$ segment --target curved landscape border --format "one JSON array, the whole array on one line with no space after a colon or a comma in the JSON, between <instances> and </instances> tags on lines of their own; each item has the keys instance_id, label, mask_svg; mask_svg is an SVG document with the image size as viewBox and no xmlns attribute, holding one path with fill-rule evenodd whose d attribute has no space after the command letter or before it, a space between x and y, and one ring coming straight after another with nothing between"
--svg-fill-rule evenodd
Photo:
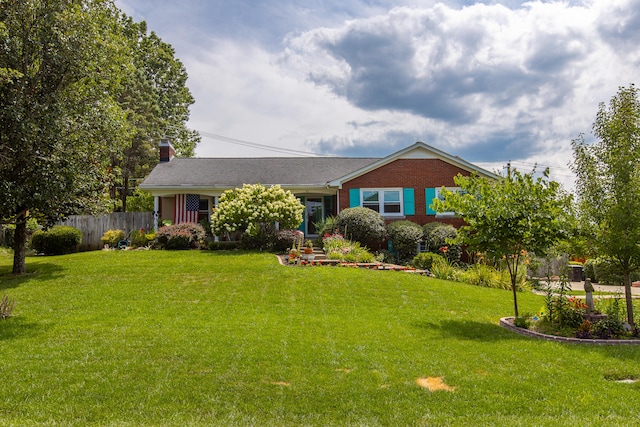
<instances>
[{"instance_id":1,"label":"curved landscape border","mask_svg":"<svg viewBox=\"0 0 640 427\"><path fill-rule=\"evenodd\" d=\"M500 326L513 332L524 336L556 342L562 342L576 344L614 345L640 345L640 339L623 339L617 340L613 339L609 340L601 339L584 339L547 335L527 329L517 327L513 323L515 317L504 317L500 319Z\"/></svg>"}]
</instances>

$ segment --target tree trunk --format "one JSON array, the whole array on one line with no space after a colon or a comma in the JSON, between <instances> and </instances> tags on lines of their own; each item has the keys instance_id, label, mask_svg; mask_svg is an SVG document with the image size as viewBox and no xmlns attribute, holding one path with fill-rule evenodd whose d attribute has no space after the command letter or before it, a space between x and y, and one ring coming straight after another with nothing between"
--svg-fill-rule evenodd
<instances>
[{"instance_id":1,"label":"tree trunk","mask_svg":"<svg viewBox=\"0 0 640 427\"><path fill-rule=\"evenodd\" d=\"M626 270L623 275L623 279L625 291L625 295L627 311L627 321L631 327L635 327L634 320L633 305L633 301L631 289L631 284L630 273Z\"/></svg>"},{"instance_id":2,"label":"tree trunk","mask_svg":"<svg viewBox=\"0 0 640 427\"><path fill-rule=\"evenodd\" d=\"M17 218L13 244L14 254L13 269L12 273L16 275L26 274L26 241L27 235L26 222L26 218L22 215Z\"/></svg>"},{"instance_id":3,"label":"tree trunk","mask_svg":"<svg viewBox=\"0 0 640 427\"><path fill-rule=\"evenodd\" d=\"M517 294L516 277L512 278L512 287L513 297L514 307L515 317L519 317L517 299Z\"/></svg>"},{"instance_id":4,"label":"tree trunk","mask_svg":"<svg viewBox=\"0 0 640 427\"><path fill-rule=\"evenodd\" d=\"M517 278L517 273L519 260L519 256L515 256L513 259L513 267L507 257L506 262L511 281L511 285L513 294L514 309L515 317L519 317L518 307L517 300L517 284L516 286Z\"/></svg>"},{"instance_id":5,"label":"tree trunk","mask_svg":"<svg viewBox=\"0 0 640 427\"><path fill-rule=\"evenodd\" d=\"M127 212L127 199L129 188L129 173L127 169L124 170L123 179L123 188L121 197L122 203L122 212Z\"/></svg>"}]
</instances>

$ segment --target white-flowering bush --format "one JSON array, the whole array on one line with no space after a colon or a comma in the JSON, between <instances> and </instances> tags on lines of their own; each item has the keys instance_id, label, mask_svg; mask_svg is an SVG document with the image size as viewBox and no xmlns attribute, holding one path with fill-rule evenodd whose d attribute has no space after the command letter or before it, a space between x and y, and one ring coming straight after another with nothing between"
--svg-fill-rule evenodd
<instances>
[{"instance_id":1,"label":"white-flowering bush","mask_svg":"<svg viewBox=\"0 0 640 427\"><path fill-rule=\"evenodd\" d=\"M218 206L214 211L211 217L211 227L214 234L220 235L226 232L232 232L239 231L254 237L266 228L278 222L280 229L296 228L302 223L304 207L296 197L290 191L282 189L279 185L269 187L259 184L245 184L243 187L225 191L220 198Z\"/></svg>"}]
</instances>

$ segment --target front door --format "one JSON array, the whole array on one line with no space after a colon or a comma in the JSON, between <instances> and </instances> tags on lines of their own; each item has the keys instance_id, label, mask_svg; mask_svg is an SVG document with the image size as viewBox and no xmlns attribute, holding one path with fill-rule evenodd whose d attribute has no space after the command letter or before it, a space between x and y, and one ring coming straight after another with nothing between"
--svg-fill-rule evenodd
<instances>
[{"instance_id":1,"label":"front door","mask_svg":"<svg viewBox=\"0 0 640 427\"><path fill-rule=\"evenodd\" d=\"M313 198L311 197L306 199L306 204L305 221L307 230L306 231L306 235L317 235L318 233L316 228L316 224L320 224L324 220L323 203L323 198Z\"/></svg>"}]
</instances>

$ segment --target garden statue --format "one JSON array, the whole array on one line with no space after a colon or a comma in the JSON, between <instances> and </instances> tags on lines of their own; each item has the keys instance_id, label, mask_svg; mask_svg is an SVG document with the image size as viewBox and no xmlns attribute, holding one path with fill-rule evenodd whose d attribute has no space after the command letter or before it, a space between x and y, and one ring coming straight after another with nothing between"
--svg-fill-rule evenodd
<instances>
[{"instance_id":1,"label":"garden statue","mask_svg":"<svg viewBox=\"0 0 640 427\"><path fill-rule=\"evenodd\" d=\"M593 296L594 288L591 282L591 279L587 277L585 280L584 289L585 289L586 297L587 311L588 313L592 313L595 311L594 308Z\"/></svg>"}]
</instances>

